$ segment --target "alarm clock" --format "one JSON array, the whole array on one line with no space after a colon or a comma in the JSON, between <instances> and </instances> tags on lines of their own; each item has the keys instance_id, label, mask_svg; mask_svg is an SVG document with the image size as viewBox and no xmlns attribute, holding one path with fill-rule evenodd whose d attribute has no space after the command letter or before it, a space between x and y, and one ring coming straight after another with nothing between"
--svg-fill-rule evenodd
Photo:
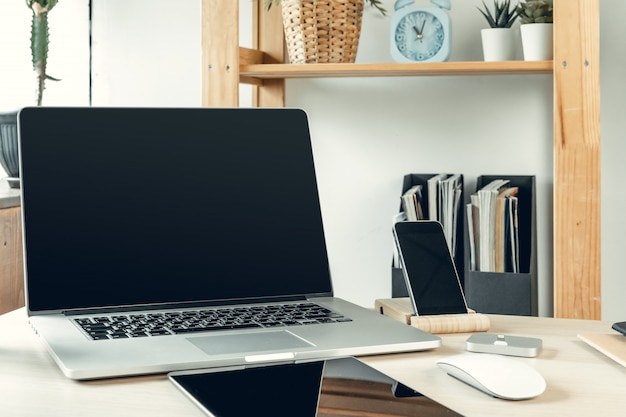
<instances>
[{"instance_id":1,"label":"alarm clock","mask_svg":"<svg viewBox=\"0 0 626 417\"><path fill-rule=\"evenodd\" d=\"M395 10L391 20L390 32L391 38L390 50L392 58L397 62L442 62L448 59L451 47L451 24L449 16L443 9L451 9L450 0L429 0L437 7L413 7L414 0L397 0L394 6Z\"/></svg>"}]
</instances>

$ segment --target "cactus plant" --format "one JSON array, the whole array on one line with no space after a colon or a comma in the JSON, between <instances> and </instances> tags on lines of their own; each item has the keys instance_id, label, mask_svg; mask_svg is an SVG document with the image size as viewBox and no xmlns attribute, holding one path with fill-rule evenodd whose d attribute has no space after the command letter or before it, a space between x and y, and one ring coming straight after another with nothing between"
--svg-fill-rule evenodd
<instances>
[{"instance_id":1,"label":"cactus plant","mask_svg":"<svg viewBox=\"0 0 626 417\"><path fill-rule=\"evenodd\" d=\"M41 106L43 101L43 95L46 80L58 81L59 80L47 74L47 64L49 44L48 14L58 2L58 0L26 0L26 5L32 10L31 35L31 53L33 69L35 72L37 80L36 101L37 106Z\"/></svg>"},{"instance_id":2,"label":"cactus plant","mask_svg":"<svg viewBox=\"0 0 626 417\"><path fill-rule=\"evenodd\" d=\"M494 13L492 13L483 1L484 10L478 9L484 16L491 28L510 28L518 17L519 13L517 6L513 6L512 10L510 0L505 0L501 2L498 0L494 0Z\"/></svg>"},{"instance_id":3,"label":"cactus plant","mask_svg":"<svg viewBox=\"0 0 626 417\"><path fill-rule=\"evenodd\" d=\"M522 1L518 7L518 11L520 18L522 24L535 23L553 23L553 0L528 0L523 3Z\"/></svg>"}]
</instances>

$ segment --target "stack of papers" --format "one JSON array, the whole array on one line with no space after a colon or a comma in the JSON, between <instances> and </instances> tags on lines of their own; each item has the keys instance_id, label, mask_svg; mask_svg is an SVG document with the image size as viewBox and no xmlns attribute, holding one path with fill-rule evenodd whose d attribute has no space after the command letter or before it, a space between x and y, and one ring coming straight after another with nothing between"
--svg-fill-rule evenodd
<instances>
[{"instance_id":1,"label":"stack of papers","mask_svg":"<svg viewBox=\"0 0 626 417\"><path fill-rule=\"evenodd\" d=\"M431 211L431 220L439 221L442 224L449 249L451 254L455 255L457 243L456 238L457 234L458 212L461 203L462 187L461 177L458 173L445 178L438 179L437 198L437 218L433 217Z\"/></svg>"},{"instance_id":2,"label":"stack of papers","mask_svg":"<svg viewBox=\"0 0 626 417\"><path fill-rule=\"evenodd\" d=\"M461 203L462 189L461 174L455 174L451 175L445 174L438 174L428 179L426 186L427 188L427 202L423 198L423 185L415 185L408 189L401 197L401 201L403 213L401 216L394 216L394 222L404 219L409 221L428 220L438 221L442 224L447 243L451 254L456 254L457 237L458 211Z\"/></svg>"},{"instance_id":3,"label":"stack of papers","mask_svg":"<svg viewBox=\"0 0 626 417\"><path fill-rule=\"evenodd\" d=\"M406 217L406 220L410 221L414 221L421 220L425 219L424 213L422 205L422 185L415 185L408 190L403 194L401 198L402 210Z\"/></svg>"}]
</instances>

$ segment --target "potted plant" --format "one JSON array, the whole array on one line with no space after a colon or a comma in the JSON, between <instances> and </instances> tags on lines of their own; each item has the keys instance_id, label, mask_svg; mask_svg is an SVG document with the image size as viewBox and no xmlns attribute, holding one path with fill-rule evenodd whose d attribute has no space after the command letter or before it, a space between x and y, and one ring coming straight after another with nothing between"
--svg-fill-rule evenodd
<instances>
[{"instance_id":1,"label":"potted plant","mask_svg":"<svg viewBox=\"0 0 626 417\"><path fill-rule=\"evenodd\" d=\"M481 30L481 35L484 59L486 61L498 61L515 60L516 46L515 34L511 28L513 24L518 18L519 11L516 5L511 5L510 0L494 0L493 14L483 1L483 9L477 8L488 22L490 28Z\"/></svg>"},{"instance_id":2,"label":"potted plant","mask_svg":"<svg viewBox=\"0 0 626 417\"><path fill-rule=\"evenodd\" d=\"M48 14L59 0L26 0L26 6L32 10L31 31L31 55L33 68L36 76L36 95L35 104L41 107L43 100L43 95L46 80L59 81L46 73L49 43L48 24ZM0 164L9 176L8 181L11 188L19 188L18 140L17 133L17 111L0 114Z\"/></svg>"},{"instance_id":3,"label":"potted plant","mask_svg":"<svg viewBox=\"0 0 626 417\"><path fill-rule=\"evenodd\" d=\"M524 59L528 61L545 60L549 60L553 59L553 0L527 0L519 4L518 8L521 24L520 28L521 32Z\"/></svg>"},{"instance_id":4,"label":"potted plant","mask_svg":"<svg viewBox=\"0 0 626 417\"><path fill-rule=\"evenodd\" d=\"M386 11L382 6L381 0L345 0L341 1L333 0L265 0L268 11L274 5L281 6L286 42L290 63L351 63L355 61L360 34L363 9L365 1L384 15Z\"/></svg>"},{"instance_id":5,"label":"potted plant","mask_svg":"<svg viewBox=\"0 0 626 417\"><path fill-rule=\"evenodd\" d=\"M26 0L26 5L32 10L31 33L31 54L33 69L35 71L37 80L37 93L36 102L37 106L42 106L43 96L46 80L58 81L59 80L47 74L47 63L49 43L48 22L48 14L57 4L59 0Z\"/></svg>"}]
</instances>

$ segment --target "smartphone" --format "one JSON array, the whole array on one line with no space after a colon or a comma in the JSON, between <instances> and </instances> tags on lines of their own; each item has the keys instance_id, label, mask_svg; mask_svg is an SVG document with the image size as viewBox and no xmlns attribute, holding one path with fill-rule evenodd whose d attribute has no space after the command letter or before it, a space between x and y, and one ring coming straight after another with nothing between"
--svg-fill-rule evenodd
<instances>
[{"instance_id":1,"label":"smartphone","mask_svg":"<svg viewBox=\"0 0 626 417\"><path fill-rule=\"evenodd\" d=\"M455 265L449 250L441 223L434 221L411 221L395 223L393 230L395 242L397 247L405 281L415 314L420 316L429 315L467 313L468 309Z\"/></svg>"}]
</instances>

